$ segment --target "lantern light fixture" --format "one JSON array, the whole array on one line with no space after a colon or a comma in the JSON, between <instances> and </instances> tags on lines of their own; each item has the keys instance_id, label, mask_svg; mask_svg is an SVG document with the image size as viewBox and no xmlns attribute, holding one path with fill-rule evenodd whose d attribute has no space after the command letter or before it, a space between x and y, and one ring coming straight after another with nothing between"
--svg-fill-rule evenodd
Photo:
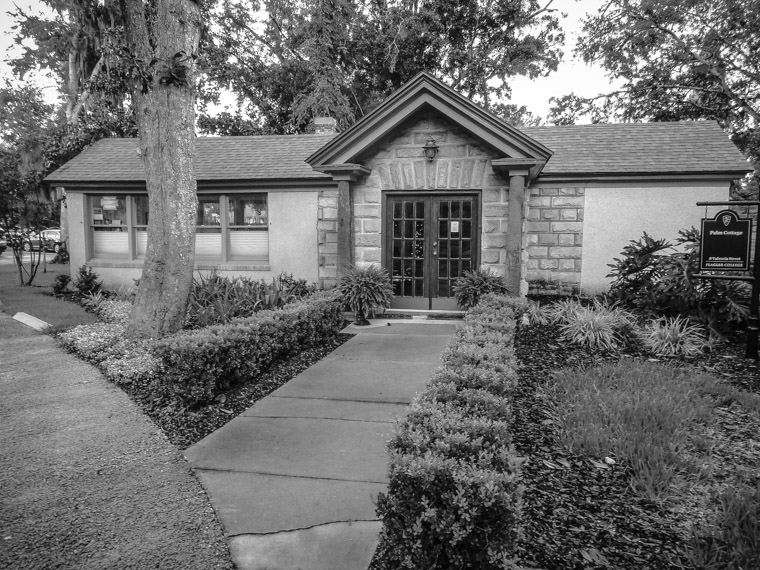
<instances>
[{"instance_id":1,"label":"lantern light fixture","mask_svg":"<svg viewBox=\"0 0 760 570\"><path fill-rule=\"evenodd\" d=\"M423 147L424 156L426 157L429 162L432 162L436 155L438 151L438 147L434 138L429 138Z\"/></svg>"}]
</instances>

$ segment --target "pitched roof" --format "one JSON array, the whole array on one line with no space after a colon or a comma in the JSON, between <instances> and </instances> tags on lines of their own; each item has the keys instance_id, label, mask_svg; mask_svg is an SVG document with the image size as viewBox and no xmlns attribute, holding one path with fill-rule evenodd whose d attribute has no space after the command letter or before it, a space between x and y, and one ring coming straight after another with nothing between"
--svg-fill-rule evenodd
<instances>
[{"instance_id":1,"label":"pitched roof","mask_svg":"<svg viewBox=\"0 0 760 570\"><path fill-rule=\"evenodd\" d=\"M691 121L687 122L609 124L530 127L519 130L554 152L541 174L540 178L564 176L575 177L682 174L731 174L739 177L752 168L715 121ZM210 137L197 139L196 177L199 181L266 180L332 180L329 176L313 170L304 160L329 143L336 135L275 135L246 137ZM137 153L138 139L102 139L47 177L46 182L53 183L141 182L144 178L143 164Z\"/></svg>"},{"instance_id":2,"label":"pitched roof","mask_svg":"<svg viewBox=\"0 0 760 570\"><path fill-rule=\"evenodd\" d=\"M200 137L196 139L196 177L198 181L302 179L317 179L332 180L329 176L313 170L303 159L326 144L334 135L266 135L262 136L228 137ZM49 183L78 182L136 182L145 181L143 163L138 154L139 139L122 139L111 138L100 140L44 179Z\"/></svg>"},{"instance_id":3,"label":"pitched roof","mask_svg":"<svg viewBox=\"0 0 760 570\"><path fill-rule=\"evenodd\" d=\"M739 176L751 170L751 166L715 121L685 121L677 122L604 124L532 127L521 128L522 132L553 150L554 154L542 171L541 177L564 175L603 175L727 173L735 173Z\"/></svg>"},{"instance_id":4,"label":"pitched roof","mask_svg":"<svg viewBox=\"0 0 760 570\"><path fill-rule=\"evenodd\" d=\"M371 112L306 159L313 166L340 164L357 162L366 151L390 133L409 122L412 118L428 111L434 111L496 151L502 157L533 159L538 166L532 174L536 174L552 154L551 150L481 107L440 80L425 72L421 72L393 93Z\"/></svg>"}]
</instances>

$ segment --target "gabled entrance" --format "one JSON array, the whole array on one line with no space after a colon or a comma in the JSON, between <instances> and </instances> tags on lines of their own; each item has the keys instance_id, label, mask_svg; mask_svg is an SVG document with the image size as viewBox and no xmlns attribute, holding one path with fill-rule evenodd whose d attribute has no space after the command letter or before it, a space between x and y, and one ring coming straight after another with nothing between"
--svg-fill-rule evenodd
<instances>
[{"instance_id":1,"label":"gabled entrance","mask_svg":"<svg viewBox=\"0 0 760 570\"><path fill-rule=\"evenodd\" d=\"M387 192L386 196L385 213L385 224L384 265L391 277L395 297L390 307L397 309L442 310L457 310L453 289L456 280L462 273L478 266L480 212L477 193L413 193Z\"/></svg>"}]
</instances>

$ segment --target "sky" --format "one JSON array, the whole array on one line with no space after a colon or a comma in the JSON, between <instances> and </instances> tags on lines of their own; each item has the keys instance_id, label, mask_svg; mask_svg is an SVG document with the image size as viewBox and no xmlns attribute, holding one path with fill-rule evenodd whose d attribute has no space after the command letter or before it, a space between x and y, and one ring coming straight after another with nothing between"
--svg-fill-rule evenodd
<instances>
[{"instance_id":1,"label":"sky","mask_svg":"<svg viewBox=\"0 0 760 570\"><path fill-rule=\"evenodd\" d=\"M566 36L563 61L556 72L547 77L534 80L520 77L511 80L512 96L511 104L524 105L536 116L545 119L550 108L549 99L553 96L561 96L573 92L582 96L594 96L609 90L610 82L601 69L594 66L588 66L581 61L573 58L572 51L581 28L581 20L586 14L597 12L605 0L554 0L552 7L568 16L561 20ZM12 76L6 63L9 48L13 46L13 37L10 33L13 23L7 12L12 5L10 0L0 0L0 83L4 78ZM33 79L44 86L51 102L55 101L55 93L54 82L37 73ZM40 11L44 8L39 0L13 0L13 4L32 11Z\"/></svg>"}]
</instances>

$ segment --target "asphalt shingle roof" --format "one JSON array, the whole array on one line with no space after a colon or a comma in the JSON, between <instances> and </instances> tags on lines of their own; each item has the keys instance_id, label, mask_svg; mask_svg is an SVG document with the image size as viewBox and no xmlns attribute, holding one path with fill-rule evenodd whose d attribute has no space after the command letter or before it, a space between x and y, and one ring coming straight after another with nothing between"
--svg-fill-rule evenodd
<instances>
[{"instance_id":1,"label":"asphalt shingle roof","mask_svg":"<svg viewBox=\"0 0 760 570\"><path fill-rule=\"evenodd\" d=\"M200 181L294 179L320 179L331 180L330 176L313 170L304 159L327 143L334 135L265 135L240 137L200 137L196 139L196 178ZM49 182L125 182L144 181L143 164L138 154L139 139L120 139L113 138L100 140L51 174L45 179Z\"/></svg>"},{"instance_id":2,"label":"asphalt shingle roof","mask_svg":"<svg viewBox=\"0 0 760 570\"><path fill-rule=\"evenodd\" d=\"M716 121L687 121L683 122L637 123L529 127L519 129L555 152L542 171L542 175L577 174L597 175L732 172L745 172L751 169L750 165L721 128Z\"/></svg>"},{"instance_id":3,"label":"asphalt shingle roof","mask_svg":"<svg viewBox=\"0 0 760 570\"><path fill-rule=\"evenodd\" d=\"M542 175L579 175L688 174L736 172L738 176L750 169L748 163L715 121L691 121L664 123L637 123L531 127L519 129L555 152L544 168ZM196 176L199 181L305 179L332 179L326 175L313 170L304 160L330 141L335 135L276 135L272 136L197 138ZM46 178L50 183L97 182L135 182L144 180L143 165L137 153L138 139L102 139Z\"/></svg>"}]
</instances>

